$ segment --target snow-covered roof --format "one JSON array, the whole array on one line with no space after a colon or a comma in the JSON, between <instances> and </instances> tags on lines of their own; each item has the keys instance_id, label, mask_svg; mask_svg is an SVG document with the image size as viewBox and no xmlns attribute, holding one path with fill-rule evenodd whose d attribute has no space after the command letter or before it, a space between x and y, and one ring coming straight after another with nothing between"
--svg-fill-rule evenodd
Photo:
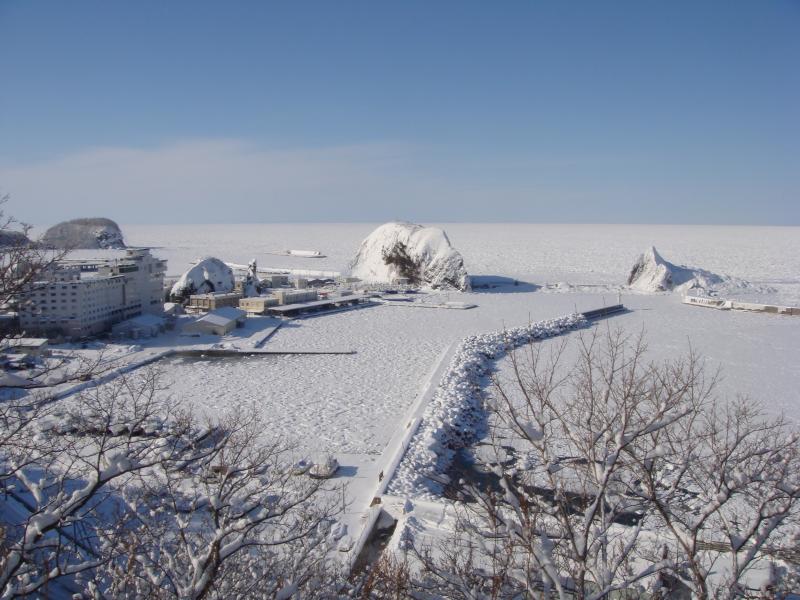
<instances>
[{"instance_id":1,"label":"snow-covered roof","mask_svg":"<svg viewBox=\"0 0 800 600\"><path fill-rule=\"evenodd\" d=\"M11 347L16 348L22 347L41 348L48 344L48 340L45 338L5 338L0 344L0 348L7 348Z\"/></svg>"},{"instance_id":2,"label":"snow-covered roof","mask_svg":"<svg viewBox=\"0 0 800 600\"><path fill-rule=\"evenodd\" d=\"M227 306L229 307L221 307L213 310L208 313L210 315L218 315L232 319L240 319L245 317L247 313L244 310L234 307Z\"/></svg>"},{"instance_id":3,"label":"snow-covered roof","mask_svg":"<svg viewBox=\"0 0 800 600\"><path fill-rule=\"evenodd\" d=\"M245 318L247 314L246 311L233 307L222 307L209 312L195 322L209 323L220 326L224 326L230 323L230 322Z\"/></svg>"},{"instance_id":4,"label":"snow-covered roof","mask_svg":"<svg viewBox=\"0 0 800 600\"><path fill-rule=\"evenodd\" d=\"M163 325L164 319L156 315L148 314L143 314L123 321L115 325L114 328L119 327L135 326L148 327Z\"/></svg>"}]
</instances>

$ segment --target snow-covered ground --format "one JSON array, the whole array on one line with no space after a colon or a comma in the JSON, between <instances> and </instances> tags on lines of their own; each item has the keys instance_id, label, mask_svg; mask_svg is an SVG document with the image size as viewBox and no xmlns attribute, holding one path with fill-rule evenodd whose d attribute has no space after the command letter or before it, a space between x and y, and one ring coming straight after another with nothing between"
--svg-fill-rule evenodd
<instances>
[{"instance_id":1,"label":"snow-covered ground","mask_svg":"<svg viewBox=\"0 0 800 600\"><path fill-rule=\"evenodd\" d=\"M674 263L691 265L776 288L783 303L800 303L800 228L758 227L638 226L442 224L455 248L463 254L468 272L495 281L499 276L536 284L502 287L470 294L446 293L441 299L473 301L478 307L468 311L422 310L382 306L297 321L279 331L268 343L269 350L355 350L356 355L264 357L215 361L172 360L168 363L174 391L211 410L233 401L256 400L264 404L276 429L320 450L379 453L406 408L410 406L435 358L449 345L467 335L501 329L615 302L619 285L623 284L636 257L651 244ZM645 327L655 359L681 353L691 344L723 370L725 393L745 393L768 402L770 406L800 416L796 355L800 355L800 319L760 314L728 313L681 305L676 294L623 294L623 301L635 311L610 321L635 331ZM261 265L342 270L355 253L361 240L375 228L372 224L278 224L270 225L123 226L129 244L154 246L156 253L169 260L168 273L180 273L194 258L208 253L239 264L256 257ZM292 247L316 247L327 257L319 259L268 256L266 252ZM582 287L559 287L572 293L544 293L559 281Z\"/></svg>"},{"instance_id":2,"label":"snow-covered ground","mask_svg":"<svg viewBox=\"0 0 800 600\"><path fill-rule=\"evenodd\" d=\"M723 311L682 305L678 293L645 294L626 291L622 287L637 256L653 244L667 260L746 280L756 285L747 298L800 306L800 228L726 227L440 224L464 259L466 268L480 283L504 281L505 285L471 293L449 292L425 296L426 302L464 301L478 305L470 310L421 309L383 305L289 322L265 344L264 350L356 351L351 355L273 356L198 360L172 357L161 362L173 394L209 413L244 402L260 404L269 424L268 431L296 441L300 451L316 459L333 452L344 466L340 475L349 481L352 505L344 519L355 536L382 472L391 459L398 430L407 426L410 410L443 352L466 336L500 330L617 302L618 296L631 311L595 325L621 327L634 333L645 329L653 360L683 355L690 345L706 357L710 369L722 368L721 395L745 394L765 403L769 409L800 420L800 317ZM344 270L373 224L127 226L122 228L129 244L153 246L158 256L168 259L168 273L179 274L197 257L209 254L241 265L256 257L259 266ZM272 251L295 247L317 248L327 257L316 259L267 255ZM766 294L760 290L767 286L777 290Z\"/></svg>"}]
</instances>

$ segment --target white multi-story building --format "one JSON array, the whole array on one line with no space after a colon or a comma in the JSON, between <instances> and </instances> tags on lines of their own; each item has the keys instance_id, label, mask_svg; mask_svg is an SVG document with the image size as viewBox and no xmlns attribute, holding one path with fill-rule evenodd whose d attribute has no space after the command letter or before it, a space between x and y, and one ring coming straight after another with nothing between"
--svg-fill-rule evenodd
<instances>
[{"instance_id":1,"label":"white multi-story building","mask_svg":"<svg viewBox=\"0 0 800 600\"><path fill-rule=\"evenodd\" d=\"M101 333L109 329L114 323L143 314L163 314L163 284L166 262L152 256L148 249L127 249L120 255L109 258L81 260L64 260L45 272L20 298L18 311L21 330L29 334L40 334L51 336L81 337Z\"/></svg>"}]
</instances>

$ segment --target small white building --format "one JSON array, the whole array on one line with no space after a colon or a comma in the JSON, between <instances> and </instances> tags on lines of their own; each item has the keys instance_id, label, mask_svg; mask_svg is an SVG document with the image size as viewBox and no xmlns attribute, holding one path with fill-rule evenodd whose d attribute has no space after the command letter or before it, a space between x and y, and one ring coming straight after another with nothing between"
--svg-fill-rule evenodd
<instances>
[{"instance_id":1,"label":"small white building","mask_svg":"<svg viewBox=\"0 0 800 600\"><path fill-rule=\"evenodd\" d=\"M273 291L273 295L277 298L279 305L284 305L296 303L300 303L314 301L318 299L318 293L314 290L301 290L279 289Z\"/></svg>"},{"instance_id":2,"label":"small white building","mask_svg":"<svg viewBox=\"0 0 800 600\"><path fill-rule=\"evenodd\" d=\"M242 298L239 302L239 308L246 311L248 314L257 315L262 315L268 307L274 306L278 304L278 299L273 296L254 296L256 297Z\"/></svg>"},{"instance_id":3,"label":"small white building","mask_svg":"<svg viewBox=\"0 0 800 600\"><path fill-rule=\"evenodd\" d=\"M48 341L46 338L7 338L0 342L0 351L10 352L28 355L37 357L49 354Z\"/></svg>"},{"instance_id":4,"label":"small white building","mask_svg":"<svg viewBox=\"0 0 800 600\"><path fill-rule=\"evenodd\" d=\"M233 307L223 307L214 310L199 318L185 325L182 330L182 334L195 335L224 335L229 333L237 327L244 325L247 313L243 310Z\"/></svg>"},{"instance_id":5,"label":"small white building","mask_svg":"<svg viewBox=\"0 0 800 600\"><path fill-rule=\"evenodd\" d=\"M272 274L264 276L260 281L262 285L267 287L278 288L289 284L289 276L284 274Z\"/></svg>"},{"instance_id":6,"label":"small white building","mask_svg":"<svg viewBox=\"0 0 800 600\"><path fill-rule=\"evenodd\" d=\"M166 262L151 255L147 248L130 248L123 251L96 251L104 255L94 258L64 259L40 274L39 280L30 283L18 298L19 327L22 331L35 335L80 337L95 335L108 330L117 322L143 314L163 314L163 284Z\"/></svg>"}]
</instances>

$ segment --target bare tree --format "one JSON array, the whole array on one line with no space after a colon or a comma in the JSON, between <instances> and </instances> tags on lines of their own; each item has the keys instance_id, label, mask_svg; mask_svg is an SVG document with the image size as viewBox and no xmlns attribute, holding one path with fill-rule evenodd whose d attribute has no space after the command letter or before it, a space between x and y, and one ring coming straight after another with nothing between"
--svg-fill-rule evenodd
<instances>
[{"instance_id":1,"label":"bare tree","mask_svg":"<svg viewBox=\"0 0 800 600\"><path fill-rule=\"evenodd\" d=\"M49 384L92 379L102 371L102 356L94 361L52 359L31 368L30 377L48 382L36 391L0 389L0 598L81 591L97 596L189 598L228 597L285 597L299 590L307 597L329 591L340 573L328 550L334 539L327 534L340 502L320 481L293 475L288 463L290 448L262 430L264 426L253 406L201 427L191 408L167 396L157 369L144 369L89 387L79 394L56 400L49 392ZM0 236L0 303L18 299L42 273L64 256L28 241L29 227L0 212L0 234L19 228L19 235Z\"/></svg>"},{"instance_id":2,"label":"bare tree","mask_svg":"<svg viewBox=\"0 0 800 600\"><path fill-rule=\"evenodd\" d=\"M108 519L108 511L113 511L115 486L129 479L131 474L165 460L196 455L186 442L191 434L191 423L160 397L157 373L149 370L134 383L130 378L121 378L108 385L92 388L58 406L37 410L17 421L17 430L6 436L2 456L5 492L4 509L6 525L0 560L0 588L3 597L22 596L33 593L59 578L97 567L109 558L102 540L111 536L121 521Z\"/></svg>"},{"instance_id":3,"label":"bare tree","mask_svg":"<svg viewBox=\"0 0 800 600\"><path fill-rule=\"evenodd\" d=\"M636 594L644 591L665 597L683 591L699 598L727 598L774 593L771 589L796 576L797 560L785 546L797 523L800 468L797 434L783 419L768 419L751 403L741 400L723 404L714 394L716 377L706 377L700 358L691 352L685 359L647 364L642 338L630 341L620 331L579 337L576 362L565 368L566 340L549 353L535 343L510 356L510 377L495 376L490 412L491 433L487 449L478 461L494 483L480 486L465 481L462 491L465 502L456 504L458 535L433 549L414 546L410 555L419 568L413 578L417 590L452 598L607 598L611 593ZM756 567L772 566L773 580L760 590L749 577Z\"/></svg>"},{"instance_id":4,"label":"bare tree","mask_svg":"<svg viewBox=\"0 0 800 600\"><path fill-rule=\"evenodd\" d=\"M9 195L0 195L0 306L5 306L18 299L21 293L45 271L64 257L68 251L48 249L28 238L32 226L18 220L5 212L4 207L9 199Z\"/></svg>"},{"instance_id":5,"label":"bare tree","mask_svg":"<svg viewBox=\"0 0 800 600\"><path fill-rule=\"evenodd\" d=\"M213 598L285 598L302 590L303 598L329 591L339 572L329 558L332 540L329 535L334 516L340 511L339 495L323 482L292 471L290 458L292 447L274 438L265 439L263 423L254 407L238 407L209 430L208 441L214 448L197 461L165 460L152 469L138 472L135 484L127 486L123 495L133 522L120 543L120 559L111 563L105 574L114 597Z\"/></svg>"},{"instance_id":6,"label":"bare tree","mask_svg":"<svg viewBox=\"0 0 800 600\"><path fill-rule=\"evenodd\" d=\"M23 597L46 589L77 590L83 588L92 596L173 598L286 597L301 590L305 598L331 591L339 576L338 563L331 560L333 516L340 510L339 497L324 482L292 473L289 446L264 435L263 423L254 408L234 410L219 421L199 427L190 409L170 398L161 387L158 370L148 368L95 387L29 414L14 431L5 430L0 455L5 495L2 499L4 528L0 552L0 598Z\"/></svg>"}]
</instances>

